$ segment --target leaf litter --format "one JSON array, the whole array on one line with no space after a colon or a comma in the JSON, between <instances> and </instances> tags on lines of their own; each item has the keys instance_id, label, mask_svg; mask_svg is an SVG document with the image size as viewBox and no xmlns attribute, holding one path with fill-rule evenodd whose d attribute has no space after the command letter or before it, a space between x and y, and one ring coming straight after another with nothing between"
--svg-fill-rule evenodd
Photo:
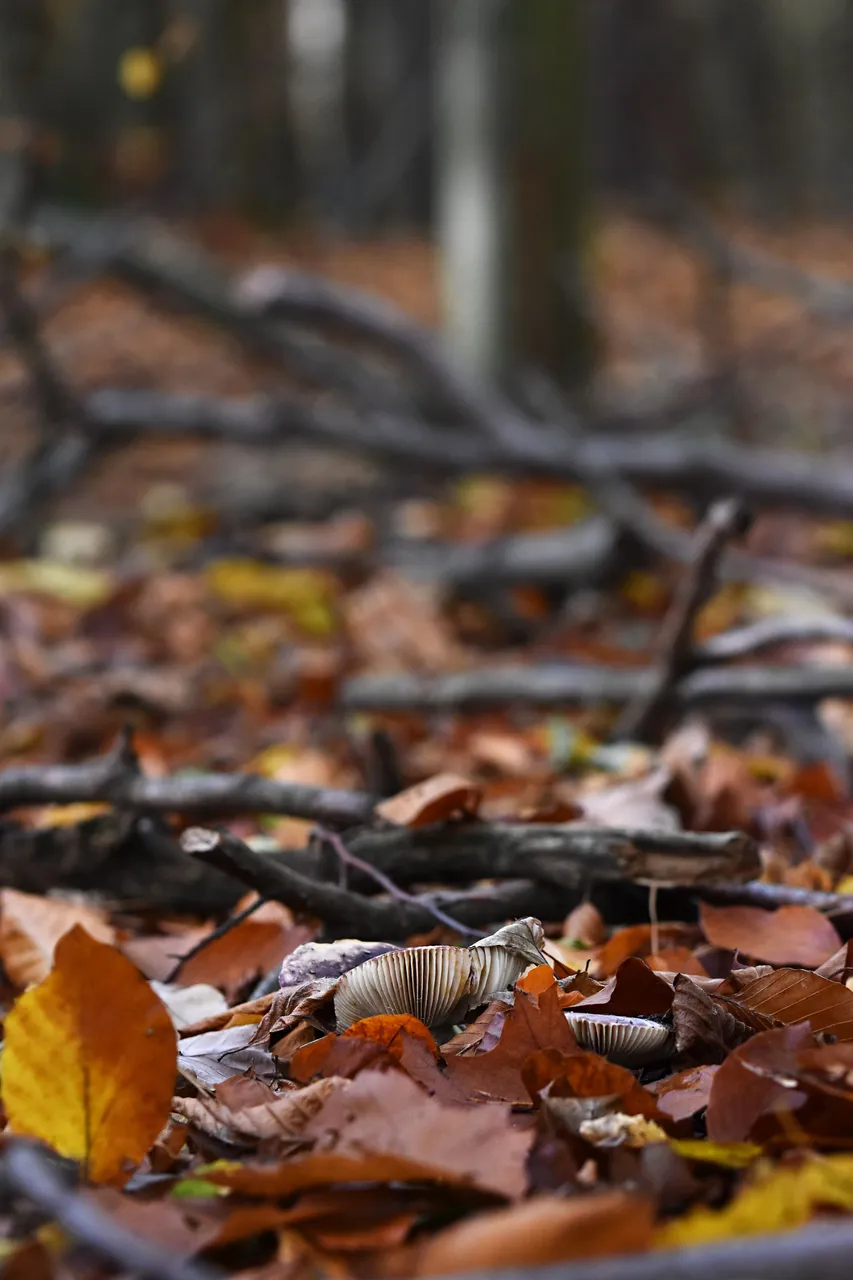
<instances>
[{"instance_id":1,"label":"leaf litter","mask_svg":"<svg viewBox=\"0 0 853 1280\"><path fill-rule=\"evenodd\" d=\"M127 468L108 502L141 515L125 554L104 522L58 520L43 532L43 553L4 562L2 681L13 712L0 733L3 771L104 760L130 721L135 771L169 790L168 803L123 803L121 767L105 768L100 785L13 790L0 851L15 870L0 893L5 1143L30 1143L78 1165L81 1198L109 1218L187 1258L199 1256L228 1271L294 1280L431 1275L577 1261L794 1229L826 1214L853 1213L853 1008L850 903L797 900L796 894L849 894L853 883L850 797L834 761L798 758L796 740L757 721L747 735L724 741L718 724L699 715L653 745L607 741L613 713L603 705L502 708L470 702L430 715L430 678L464 679L501 662L601 662L629 671L650 654L675 578L626 566L599 617L578 622L549 586L474 591L415 581L382 563L381 522L364 515L290 519L252 530L233 548L219 515L191 486L139 493ZM526 972L441 1027L387 1009L338 1031L334 999L343 974L404 946L468 947L472 938L451 923L467 890L497 901L483 936L524 915L541 915L548 938ZM404 901L317 840L317 820L361 841L359 856L404 893L445 895L418 929L360 938L357 918L339 928L272 895L241 920L250 884L174 856L174 837L195 820L215 823L282 867L373 902ZM492 550L532 532L570 529L591 511L589 495L574 482L480 477L459 481L396 510L402 564L432 543ZM579 1045L567 1013L663 1027L660 1058L632 1068ZM340 715L347 679L366 674L419 678L425 705ZM714 594L696 622L697 641L765 617L769 593L756 585ZM761 847L726 878L717 848L689 866L672 857L672 837L735 831ZM21 1266L38 1253L50 1275L74 1269L25 1219L9 1223L9 1247ZM793 891L791 901L696 900L693 891L716 879ZM851 739L848 704L838 699L818 707L818 743ZM594 863L570 862L559 836L576 828L602 831ZM635 830L656 833L657 876L636 872ZM841 528L792 528L792 534L837 556ZM200 803L193 783L236 784L226 804ZM323 808L338 793L366 798L358 815ZM802 597L779 590L770 613L795 613ZM74 563L73 541L100 547L94 564ZM760 515L753 543L759 549L779 526ZM250 392L254 373L234 368L223 380ZM175 324L156 349L196 341ZM674 501L653 504L676 527L686 520ZM654 1163L680 1172L674 1199ZM164 357L151 386L179 375ZM526 844L517 858L509 846L522 827ZM194 377L211 356L193 353Z\"/></svg>"}]
</instances>

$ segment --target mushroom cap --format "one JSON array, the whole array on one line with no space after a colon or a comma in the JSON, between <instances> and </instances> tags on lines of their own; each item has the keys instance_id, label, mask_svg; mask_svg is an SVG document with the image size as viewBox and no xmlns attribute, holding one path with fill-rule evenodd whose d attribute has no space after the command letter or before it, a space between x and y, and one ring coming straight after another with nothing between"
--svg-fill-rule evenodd
<instances>
[{"instance_id":1,"label":"mushroom cap","mask_svg":"<svg viewBox=\"0 0 853 1280\"><path fill-rule=\"evenodd\" d=\"M650 1019L601 1014L570 1009L565 1014L580 1047L596 1052L616 1063L626 1066L638 1066L665 1058L672 1047L673 1036L669 1027Z\"/></svg>"},{"instance_id":2,"label":"mushroom cap","mask_svg":"<svg viewBox=\"0 0 853 1280\"><path fill-rule=\"evenodd\" d=\"M516 920L495 933L472 944L469 950L475 975L475 990L472 996L472 1004L480 1003L488 995L511 988L529 965L547 962L540 948L544 943L544 931L540 921L533 917Z\"/></svg>"},{"instance_id":3,"label":"mushroom cap","mask_svg":"<svg viewBox=\"0 0 853 1280\"><path fill-rule=\"evenodd\" d=\"M342 976L335 997L335 1011L338 1030L342 1031L361 1019L378 1014L409 1014L430 1027L453 1020L469 1007L477 976L468 950L451 946L429 946L390 952L367 961Z\"/></svg>"}]
</instances>

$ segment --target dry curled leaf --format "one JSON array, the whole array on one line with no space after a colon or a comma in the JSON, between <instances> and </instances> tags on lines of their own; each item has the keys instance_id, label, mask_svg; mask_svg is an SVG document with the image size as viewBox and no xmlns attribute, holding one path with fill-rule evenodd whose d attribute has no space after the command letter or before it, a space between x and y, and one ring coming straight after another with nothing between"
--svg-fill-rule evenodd
<instances>
[{"instance_id":1,"label":"dry curled leaf","mask_svg":"<svg viewBox=\"0 0 853 1280\"><path fill-rule=\"evenodd\" d=\"M746 1011L770 1018L783 1025L794 1025L808 1021L813 1032L824 1032L841 1041L853 1041L853 992L841 984L807 971L785 968L772 972L738 989L728 1005L734 1010L735 1005Z\"/></svg>"},{"instance_id":2,"label":"dry curled leaf","mask_svg":"<svg viewBox=\"0 0 853 1280\"><path fill-rule=\"evenodd\" d=\"M40 1139L65 1156L81 1162L90 1181L122 1184L150 1147L168 1117L176 1071L177 1041L169 1014L137 969L114 948L92 938L77 924L57 945L53 971L42 983L20 996L6 1019L2 1079L3 1104L11 1131Z\"/></svg>"},{"instance_id":3,"label":"dry curled leaf","mask_svg":"<svg viewBox=\"0 0 853 1280\"><path fill-rule=\"evenodd\" d=\"M303 1132L308 1122L321 1108L329 1096L337 1089L345 1089L349 1082L332 1077L277 1096L271 1093L268 1100L236 1108L219 1100L207 1097L189 1098L176 1097L172 1104L172 1111L197 1129L223 1142L269 1141L273 1143L276 1154L287 1154L301 1145Z\"/></svg>"},{"instance_id":4,"label":"dry curled leaf","mask_svg":"<svg viewBox=\"0 0 853 1280\"><path fill-rule=\"evenodd\" d=\"M736 1047L754 1033L752 1028L735 1017L722 1002L716 1001L684 974L677 974L673 982L673 996L672 1013L677 1051L692 1060L709 1063L721 1062L727 1051Z\"/></svg>"}]
</instances>

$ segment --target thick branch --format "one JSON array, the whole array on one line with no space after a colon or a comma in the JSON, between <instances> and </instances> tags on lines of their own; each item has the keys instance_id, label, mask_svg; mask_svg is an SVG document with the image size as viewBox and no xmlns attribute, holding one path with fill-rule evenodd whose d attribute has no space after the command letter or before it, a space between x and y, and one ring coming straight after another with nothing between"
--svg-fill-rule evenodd
<instances>
[{"instance_id":1,"label":"thick branch","mask_svg":"<svg viewBox=\"0 0 853 1280\"><path fill-rule=\"evenodd\" d=\"M544 914L545 918L557 918L563 905L553 890L540 887L529 881L510 881L498 886L461 893L432 894L406 901L371 899L329 883L311 879L253 850L232 834L190 827L180 840L184 850L202 861L230 874L265 897L282 902L297 912L319 917L331 930L369 940L392 940L432 929L435 924L434 906L469 926L488 925L513 914Z\"/></svg>"}]
</instances>

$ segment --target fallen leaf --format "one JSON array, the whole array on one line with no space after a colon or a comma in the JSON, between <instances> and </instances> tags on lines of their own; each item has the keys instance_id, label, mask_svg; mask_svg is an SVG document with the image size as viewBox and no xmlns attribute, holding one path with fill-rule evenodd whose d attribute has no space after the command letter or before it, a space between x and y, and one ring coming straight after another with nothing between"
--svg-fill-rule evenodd
<instances>
[{"instance_id":1,"label":"fallen leaf","mask_svg":"<svg viewBox=\"0 0 853 1280\"><path fill-rule=\"evenodd\" d=\"M435 1177L447 1172L471 1185L511 1199L520 1197L526 1189L526 1160L533 1134L513 1127L508 1106L472 1107L446 1106L425 1094L419 1086L400 1072L362 1072L344 1092L334 1093L304 1129L304 1137L315 1142L315 1150L334 1150L335 1154L364 1157L397 1155L433 1168Z\"/></svg>"},{"instance_id":2,"label":"fallen leaf","mask_svg":"<svg viewBox=\"0 0 853 1280\"><path fill-rule=\"evenodd\" d=\"M433 1207L431 1201L436 1197L423 1189L361 1188L316 1189L301 1195L296 1205L283 1213L284 1221L294 1226L317 1247L336 1252L354 1252L393 1248L402 1244L419 1218L423 1219Z\"/></svg>"},{"instance_id":3,"label":"fallen leaf","mask_svg":"<svg viewBox=\"0 0 853 1280\"><path fill-rule=\"evenodd\" d=\"M438 1049L434 1039L425 1025L417 1019L409 1015L377 1015L360 1020L342 1033L343 1038L360 1038L377 1044L388 1050L392 1057L399 1059L402 1055L403 1037L409 1036L423 1043L431 1053L434 1059L438 1060Z\"/></svg>"},{"instance_id":4,"label":"fallen leaf","mask_svg":"<svg viewBox=\"0 0 853 1280\"><path fill-rule=\"evenodd\" d=\"M177 1065L179 1073L203 1092L212 1089L236 1073L251 1070L260 1079L271 1083L278 1074L277 1062L267 1048L255 1046L251 1043L256 1032L256 1026L251 1023L216 1030L180 1039Z\"/></svg>"},{"instance_id":5,"label":"fallen leaf","mask_svg":"<svg viewBox=\"0 0 853 1280\"><path fill-rule=\"evenodd\" d=\"M612 1147L623 1146L631 1148L640 1148L650 1144L664 1142L667 1136L659 1124L640 1115L617 1112L582 1121L578 1129L578 1136L595 1147Z\"/></svg>"},{"instance_id":6,"label":"fallen leaf","mask_svg":"<svg viewBox=\"0 0 853 1280\"><path fill-rule=\"evenodd\" d=\"M186 987L151 981L152 988L168 1010L174 1026L178 1031L200 1019L218 1016L229 1011L223 994L214 987L204 984Z\"/></svg>"},{"instance_id":7,"label":"fallen leaf","mask_svg":"<svg viewBox=\"0 0 853 1280\"><path fill-rule=\"evenodd\" d=\"M586 947L598 946L604 942L606 935L606 928L602 915L592 903L586 902L576 907L565 919L562 929L563 943L582 942Z\"/></svg>"},{"instance_id":8,"label":"fallen leaf","mask_svg":"<svg viewBox=\"0 0 853 1280\"><path fill-rule=\"evenodd\" d=\"M395 1153L355 1154L323 1151L295 1157L280 1163L218 1161L214 1164L200 1169L184 1182L191 1188L201 1180L210 1185L228 1188L246 1197L264 1200L283 1199L312 1188L349 1184L388 1183L435 1183L455 1187L472 1187L471 1179L466 1167L458 1170L432 1165L428 1161ZM424 1095L418 1092L418 1102Z\"/></svg>"},{"instance_id":9,"label":"fallen leaf","mask_svg":"<svg viewBox=\"0 0 853 1280\"><path fill-rule=\"evenodd\" d=\"M482 790L469 780L452 773L442 773L429 778L378 804L375 811L378 817L399 826L416 828L447 819L457 814L472 816L476 814L482 795Z\"/></svg>"},{"instance_id":10,"label":"fallen leaf","mask_svg":"<svg viewBox=\"0 0 853 1280\"><path fill-rule=\"evenodd\" d=\"M761 977L737 990L731 1001L731 1007L736 1005L785 1025L795 1025L808 1021L813 1031L830 1034L840 1041L853 1041L853 993L841 984L807 971L784 968Z\"/></svg>"},{"instance_id":11,"label":"fallen leaf","mask_svg":"<svg viewBox=\"0 0 853 1280\"><path fill-rule=\"evenodd\" d=\"M136 968L114 948L90 937L78 924L57 943L53 972L40 984L19 997L6 1019L1 1095L11 1131L41 1139L63 1155L81 1162L90 1181L121 1185L152 1144L169 1115L176 1068L176 1035L167 1011Z\"/></svg>"},{"instance_id":12,"label":"fallen leaf","mask_svg":"<svg viewBox=\"0 0 853 1280\"><path fill-rule=\"evenodd\" d=\"M671 985L656 973L639 957L629 957L620 964L615 974L602 989L585 998L578 1007L623 1016L640 1016L661 1015L670 1011L673 999L673 990Z\"/></svg>"},{"instance_id":13,"label":"fallen leaf","mask_svg":"<svg viewBox=\"0 0 853 1280\"><path fill-rule=\"evenodd\" d=\"M76 925L82 926L91 937L105 944L115 943L115 931L108 922L106 910L62 899L43 897L6 888L0 891L0 958L11 982L20 989L42 981L50 972L57 942Z\"/></svg>"},{"instance_id":14,"label":"fallen leaf","mask_svg":"<svg viewBox=\"0 0 853 1280\"><path fill-rule=\"evenodd\" d=\"M525 1269L539 1265L641 1252L649 1247L652 1237L653 1210L649 1202L618 1191L568 1199L554 1196L540 1196L519 1205L479 1215L452 1226L432 1238L415 1256L415 1276L429 1276L511 1268Z\"/></svg>"},{"instance_id":15,"label":"fallen leaf","mask_svg":"<svg viewBox=\"0 0 853 1280\"><path fill-rule=\"evenodd\" d=\"M775 1029L759 1034L735 1050L719 1068L712 1083L706 1117L708 1136L713 1141L724 1143L758 1140L777 1129L781 1113L796 1111L806 1102L806 1094L797 1083L797 1052L813 1041L808 1025ZM767 1118L768 1124L758 1126L762 1118Z\"/></svg>"},{"instance_id":16,"label":"fallen leaf","mask_svg":"<svg viewBox=\"0 0 853 1280\"><path fill-rule=\"evenodd\" d=\"M660 944L677 944L688 938L695 942L697 935L689 925L663 923L656 926L654 933L651 925L647 924L632 925L617 931L596 953L597 976L609 977L613 975L627 958L634 956L648 956L652 948L655 932Z\"/></svg>"},{"instance_id":17,"label":"fallen leaf","mask_svg":"<svg viewBox=\"0 0 853 1280\"><path fill-rule=\"evenodd\" d=\"M655 1242L659 1248L682 1248L745 1236L793 1230L805 1224L821 1209L834 1209L849 1213L853 1210L853 1156L835 1155L817 1159L806 1159L797 1167L772 1169L741 1190L730 1204L721 1210L697 1208L683 1218L666 1224L658 1229Z\"/></svg>"},{"instance_id":18,"label":"fallen leaf","mask_svg":"<svg viewBox=\"0 0 853 1280\"><path fill-rule=\"evenodd\" d=\"M648 1086L656 1098L658 1110L676 1123L690 1118L707 1108L714 1075L719 1068L714 1065L705 1065L682 1071Z\"/></svg>"},{"instance_id":19,"label":"fallen leaf","mask_svg":"<svg viewBox=\"0 0 853 1280\"><path fill-rule=\"evenodd\" d=\"M736 1047L753 1034L753 1029L738 1019L720 1002L715 1000L684 974L678 973L674 979L672 1012L677 1051L692 1060L713 1063L722 1061L727 1051Z\"/></svg>"},{"instance_id":20,"label":"fallen leaf","mask_svg":"<svg viewBox=\"0 0 853 1280\"><path fill-rule=\"evenodd\" d=\"M309 1121L321 1108L330 1095L337 1090L347 1088L349 1082L336 1078L328 1078L278 1096L273 1094L268 1101L235 1109L218 1099L175 1097L172 1103L173 1112L203 1132L224 1142L270 1141L276 1154L283 1155L302 1145L304 1129Z\"/></svg>"},{"instance_id":21,"label":"fallen leaf","mask_svg":"<svg viewBox=\"0 0 853 1280\"><path fill-rule=\"evenodd\" d=\"M521 1072L528 1057L538 1049L551 1049L566 1055L579 1052L575 1039L560 1005L560 992L555 982L537 998L518 991L513 1007L506 1012L498 1045L488 1052L471 1054L456 1054L448 1058L448 1076L472 1097L493 1099L520 1104L529 1102L529 1095Z\"/></svg>"},{"instance_id":22,"label":"fallen leaf","mask_svg":"<svg viewBox=\"0 0 853 1280\"><path fill-rule=\"evenodd\" d=\"M710 1163L726 1169L739 1169L748 1168L762 1155L762 1149L759 1145L751 1143L734 1143L724 1144L712 1142L706 1139L671 1139L669 1144L672 1150L684 1158L704 1163Z\"/></svg>"},{"instance_id":23,"label":"fallen leaf","mask_svg":"<svg viewBox=\"0 0 853 1280\"><path fill-rule=\"evenodd\" d=\"M618 1100L617 1109L623 1113L641 1115L649 1119L658 1119L658 1109L653 1095L641 1086L630 1070L610 1062L596 1053L577 1052L567 1057L552 1048L531 1053L524 1065L522 1076L529 1096L535 1102L547 1088L549 1101L559 1098L598 1098L611 1097Z\"/></svg>"},{"instance_id":24,"label":"fallen leaf","mask_svg":"<svg viewBox=\"0 0 853 1280\"><path fill-rule=\"evenodd\" d=\"M806 906L784 906L775 911L766 911L758 907L738 906L714 907L706 903L700 903L700 923L707 939L714 945L775 965L800 965L807 968L815 968L822 964L839 949L842 940L829 920L814 908Z\"/></svg>"}]
</instances>

